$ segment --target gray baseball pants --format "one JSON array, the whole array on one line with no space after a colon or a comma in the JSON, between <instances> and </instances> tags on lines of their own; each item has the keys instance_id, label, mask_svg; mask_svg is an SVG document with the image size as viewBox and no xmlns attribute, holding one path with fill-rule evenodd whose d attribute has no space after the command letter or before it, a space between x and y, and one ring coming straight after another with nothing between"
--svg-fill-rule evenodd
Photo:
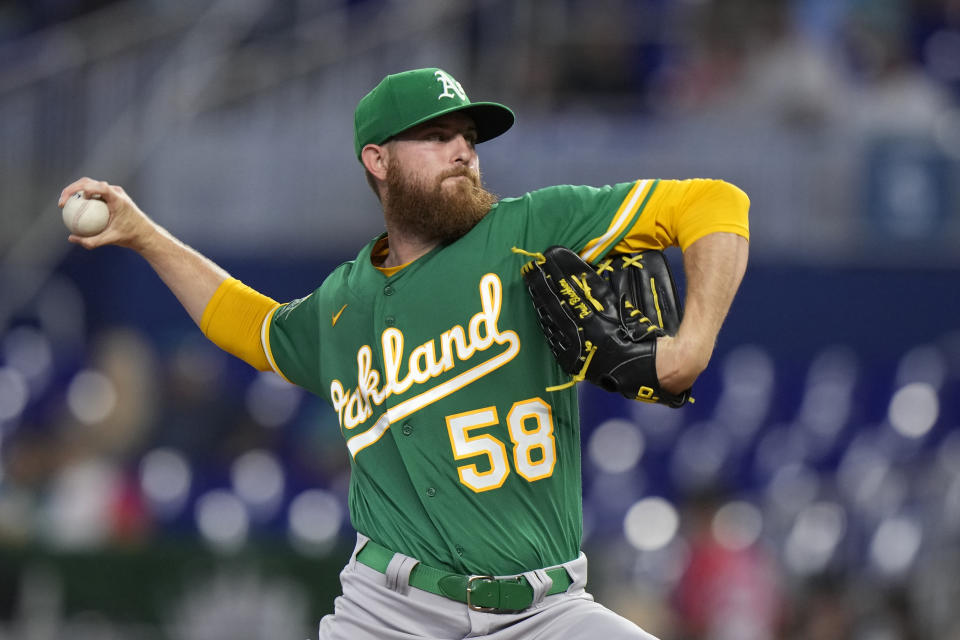
<instances>
[{"instance_id":1,"label":"gray baseball pants","mask_svg":"<svg viewBox=\"0 0 960 640\"><path fill-rule=\"evenodd\" d=\"M358 562L355 557L368 539L359 533L357 546L340 576L343 592L335 601L335 611L321 620L319 627L319 640L412 640L416 639L449 640L465 638L482 638L490 640L531 640L563 638L567 640L658 640L633 623L595 602L590 594L585 591L587 560L584 555L564 565L573 581L566 592L544 596L552 584L543 569L523 574L534 588L534 605L519 613L490 613L471 610L464 604L408 585L409 573L417 561L396 553L385 574Z\"/></svg>"}]
</instances>

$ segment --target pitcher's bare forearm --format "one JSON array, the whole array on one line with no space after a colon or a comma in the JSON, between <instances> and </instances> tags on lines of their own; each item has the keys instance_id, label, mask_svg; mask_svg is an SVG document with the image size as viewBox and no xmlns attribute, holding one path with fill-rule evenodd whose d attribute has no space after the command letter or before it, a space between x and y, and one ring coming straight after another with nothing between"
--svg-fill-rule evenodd
<instances>
[{"instance_id":1,"label":"pitcher's bare forearm","mask_svg":"<svg viewBox=\"0 0 960 640\"><path fill-rule=\"evenodd\" d=\"M745 273L749 250L748 239L733 233L712 233L691 244L684 253L684 269L687 281L684 318L675 337L661 339L658 345L658 374L663 387L674 392L688 389L710 361L718 334Z\"/></svg>"},{"instance_id":2,"label":"pitcher's bare forearm","mask_svg":"<svg viewBox=\"0 0 960 640\"><path fill-rule=\"evenodd\" d=\"M174 237L164 228L156 226L154 231L145 238L135 247L131 247L144 258L179 301L195 323L199 326L207 305L221 284L230 277L228 273L212 261Z\"/></svg>"}]
</instances>

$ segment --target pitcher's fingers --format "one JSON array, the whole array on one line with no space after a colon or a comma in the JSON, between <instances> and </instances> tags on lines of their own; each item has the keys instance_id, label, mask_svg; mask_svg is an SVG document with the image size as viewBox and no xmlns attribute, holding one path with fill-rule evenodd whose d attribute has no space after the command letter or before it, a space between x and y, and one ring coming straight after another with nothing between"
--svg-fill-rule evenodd
<instances>
[{"instance_id":1,"label":"pitcher's fingers","mask_svg":"<svg viewBox=\"0 0 960 640\"><path fill-rule=\"evenodd\" d=\"M83 177L76 180L65 187L62 191L58 202L58 206L62 207L71 196L78 191L83 190L83 185L92 179L87 177Z\"/></svg>"},{"instance_id":2,"label":"pitcher's fingers","mask_svg":"<svg viewBox=\"0 0 960 640\"><path fill-rule=\"evenodd\" d=\"M80 246L85 249L89 250L97 248L105 243L96 240L99 236L95 236L83 237L72 234L67 237L69 242Z\"/></svg>"},{"instance_id":3,"label":"pitcher's fingers","mask_svg":"<svg viewBox=\"0 0 960 640\"><path fill-rule=\"evenodd\" d=\"M58 206L63 206L67 199L79 191L84 191L86 197L90 197L96 195L100 197L105 201L109 203L110 197L114 195L111 191L108 183L87 177L83 177L75 181L62 190L60 198L58 202Z\"/></svg>"}]
</instances>

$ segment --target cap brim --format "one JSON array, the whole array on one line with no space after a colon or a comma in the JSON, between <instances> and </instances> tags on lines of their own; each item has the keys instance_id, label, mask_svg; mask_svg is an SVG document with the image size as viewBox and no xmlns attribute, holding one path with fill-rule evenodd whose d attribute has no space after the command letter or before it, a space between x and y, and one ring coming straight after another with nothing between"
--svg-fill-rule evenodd
<instances>
[{"instance_id":1,"label":"cap brim","mask_svg":"<svg viewBox=\"0 0 960 640\"><path fill-rule=\"evenodd\" d=\"M515 115L508 107L494 102L479 102L460 109L472 117L476 125L478 134L477 143L483 142L499 136L511 128L515 121Z\"/></svg>"},{"instance_id":2,"label":"cap brim","mask_svg":"<svg viewBox=\"0 0 960 640\"><path fill-rule=\"evenodd\" d=\"M501 104L493 102L477 102L464 105L460 105L433 113L426 117L411 123L406 130L447 114L457 112L463 112L474 120L477 131L477 143L481 143L494 138L504 133L511 128L515 121L515 116L511 109Z\"/></svg>"}]
</instances>

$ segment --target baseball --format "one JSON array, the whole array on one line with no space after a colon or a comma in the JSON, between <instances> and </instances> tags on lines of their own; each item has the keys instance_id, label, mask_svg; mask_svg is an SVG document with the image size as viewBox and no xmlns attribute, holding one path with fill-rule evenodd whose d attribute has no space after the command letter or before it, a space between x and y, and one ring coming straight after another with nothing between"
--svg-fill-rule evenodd
<instances>
[{"instance_id":1,"label":"baseball","mask_svg":"<svg viewBox=\"0 0 960 640\"><path fill-rule=\"evenodd\" d=\"M105 202L99 199L85 199L83 191L79 191L69 198L62 208L63 222L73 235L87 237L97 235L105 229L109 220L109 209Z\"/></svg>"}]
</instances>

